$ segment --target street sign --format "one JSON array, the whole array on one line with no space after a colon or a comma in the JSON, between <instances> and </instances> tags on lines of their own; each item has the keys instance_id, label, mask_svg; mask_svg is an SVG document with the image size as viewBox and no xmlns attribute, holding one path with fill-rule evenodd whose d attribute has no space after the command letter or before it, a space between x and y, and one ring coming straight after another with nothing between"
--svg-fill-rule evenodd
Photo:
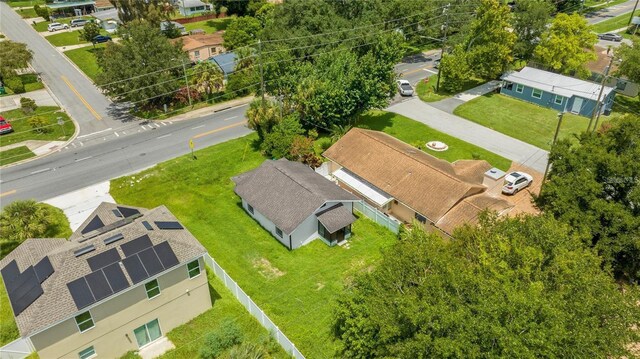
<instances>
[{"instance_id":1,"label":"street sign","mask_svg":"<svg viewBox=\"0 0 640 359\"><path fill-rule=\"evenodd\" d=\"M194 147L194 143L192 139L189 140L189 145L190 149L192 149L193 151Z\"/></svg>"}]
</instances>

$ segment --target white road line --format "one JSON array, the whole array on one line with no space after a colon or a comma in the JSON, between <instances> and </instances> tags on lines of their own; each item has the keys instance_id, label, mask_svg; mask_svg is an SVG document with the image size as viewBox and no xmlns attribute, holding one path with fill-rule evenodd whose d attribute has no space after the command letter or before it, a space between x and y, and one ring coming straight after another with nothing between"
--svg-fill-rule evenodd
<instances>
[{"instance_id":1,"label":"white road line","mask_svg":"<svg viewBox=\"0 0 640 359\"><path fill-rule=\"evenodd\" d=\"M166 122L162 122L160 123L164 126L167 126Z\"/></svg>"},{"instance_id":2,"label":"white road line","mask_svg":"<svg viewBox=\"0 0 640 359\"><path fill-rule=\"evenodd\" d=\"M146 130L145 126L143 124L141 127L142 130Z\"/></svg>"},{"instance_id":3,"label":"white road line","mask_svg":"<svg viewBox=\"0 0 640 359\"><path fill-rule=\"evenodd\" d=\"M47 168L43 169L31 172L32 176L34 174L36 174L44 172L49 171L52 169L50 168Z\"/></svg>"},{"instance_id":4,"label":"white road line","mask_svg":"<svg viewBox=\"0 0 640 359\"><path fill-rule=\"evenodd\" d=\"M422 70L435 74L436 74L439 72L428 69L425 68L425 69Z\"/></svg>"},{"instance_id":5,"label":"white road line","mask_svg":"<svg viewBox=\"0 0 640 359\"><path fill-rule=\"evenodd\" d=\"M233 116L231 117L230 117L226 119L222 120L225 121L226 121L234 119L238 117L239 116Z\"/></svg>"},{"instance_id":6,"label":"white road line","mask_svg":"<svg viewBox=\"0 0 640 359\"><path fill-rule=\"evenodd\" d=\"M172 121L168 121L169 125L170 124L174 123Z\"/></svg>"},{"instance_id":7,"label":"white road line","mask_svg":"<svg viewBox=\"0 0 640 359\"><path fill-rule=\"evenodd\" d=\"M83 147L84 146L83 142L80 142L80 146Z\"/></svg>"},{"instance_id":8,"label":"white road line","mask_svg":"<svg viewBox=\"0 0 640 359\"><path fill-rule=\"evenodd\" d=\"M160 128L161 126L157 123L154 124L156 128Z\"/></svg>"},{"instance_id":9,"label":"white road line","mask_svg":"<svg viewBox=\"0 0 640 359\"><path fill-rule=\"evenodd\" d=\"M79 158L81 159L76 159L75 162L78 162L86 160L91 158L94 156L87 156L89 157Z\"/></svg>"},{"instance_id":10,"label":"white road line","mask_svg":"<svg viewBox=\"0 0 640 359\"><path fill-rule=\"evenodd\" d=\"M75 143L70 144L75 148L77 147Z\"/></svg>"},{"instance_id":11,"label":"white road line","mask_svg":"<svg viewBox=\"0 0 640 359\"><path fill-rule=\"evenodd\" d=\"M126 135L127 134L126 131L122 131L123 135Z\"/></svg>"},{"instance_id":12,"label":"white road line","mask_svg":"<svg viewBox=\"0 0 640 359\"><path fill-rule=\"evenodd\" d=\"M164 135L157 137L157 139L160 139L168 137L172 135L173 134L168 134Z\"/></svg>"},{"instance_id":13,"label":"white road line","mask_svg":"<svg viewBox=\"0 0 640 359\"><path fill-rule=\"evenodd\" d=\"M116 132L114 132L114 135L117 137L121 136Z\"/></svg>"},{"instance_id":14,"label":"white road line","mask_svg":"<svg viewBox=\"0 0 640 359\"><path fill-rule=\"evenodd\" d=\"M191 128L193 130L198 129L204 127L205 127L205 125L202 125L198 126Z\"/></svg>"},{"instance_id":15,"label":"white road line","mask_svg":"<svg viewBox=\"0 0 640 359\"><path fill-rule=\"evenodd\" d=\"M88 134L87 135L77 136L77 138L82 138L94 135L100 133L112 130L112 128L108 128L108 129L103 130Z\"/></svg>"}]
</instances>

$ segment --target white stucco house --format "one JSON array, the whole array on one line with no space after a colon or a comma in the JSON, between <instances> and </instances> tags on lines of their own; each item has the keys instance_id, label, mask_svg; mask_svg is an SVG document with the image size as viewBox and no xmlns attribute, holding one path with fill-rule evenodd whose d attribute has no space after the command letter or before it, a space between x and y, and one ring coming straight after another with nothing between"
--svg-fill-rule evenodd
<instances>
[{"instance_id":1,"label":"white stucco house","mask_svg":"<svg viewBox=\"0 0 640 359\"><path fill-rule=\"evenodd\" d=\"M178 0L177 3L180 15L187 16L203 13L208 11L212 11L212 4L205 3L199 0Z\"/></svg>"}]
</instances>

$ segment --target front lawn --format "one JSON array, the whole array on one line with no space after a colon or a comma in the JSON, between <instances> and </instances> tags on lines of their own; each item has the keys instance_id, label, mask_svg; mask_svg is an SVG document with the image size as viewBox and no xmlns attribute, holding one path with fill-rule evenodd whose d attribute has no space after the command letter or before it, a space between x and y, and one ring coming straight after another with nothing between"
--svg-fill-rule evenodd
<instances>
[{"instance_id":1,"label":"front lawn","mask_svg":"<svg viewBox=\"0 0 640 359\"><path fill-rule=\"evenodd\" d=\"M66 51L63 53L73 62L90 78L95 82L97 76L100 70L98 65L96 56L105 49L105 44L99 44L94 47L93 46L89 46L72 50Z\"/></svg>"},{"instance_id":2,"label":"front lawn","mask_svg":"<svg viewBox=\"0 0 640 359\"><path fill-rule=\"evenodd\" d=\"M74 133L75 127L73 123L66 114L57 107L47 106L37 107L37 110L32 114L25 115L21 109L17 109L3 112L0 115L10 122L14 130L14 132L0 136L0 147L28 140L64 141L71 137ZM47 125L44 129L45 133L37 133L29 122L29 120L36 116L40 116L47 120ZM62 126L57 124L58 117L66 123Z\"/></svg>"},{"instance_id":3,"label":"front lawn","mask_svg":"<svg viewBox=\"0 0 640 359\"><path fill-rule=\"evenodd\" d=\"M427 102L432 102L439 101L457 94L446 91L442 88L443 82L440 83L440 87L438 92L435 91L438 75L433 75L419 82L416 87L416 92L421 100ZM461 91L462 92L480 85L486 81L479 79L475 78L471 78L466 82L465 82Z\"/></svg>"},{"instance_id":4,"label":"front lawn","mask_svg":"<svg viewBox=\"0 0 640 359\"><path fill-rule=\"evenodd\" d=\"M45 84L38 80L38 75L30 73L26 74L18 75L24 87L25 92L28 92L43 89ZM0 96L11 95L15 94L14 90L7 86L9 85L5 83L5 88L6 94ZM23 95L28 96L29 95Z\"/></svg>"},{"instance_id":5,"label":"front lawn","mask_svg":"<svg viewBox=\"0 0 640 359\"><path fill-rule=\"evenodd\" d=\"M51 44L58 47L63 46L67 46L83 44L88 44L89 42L80 37L80 33L79 30L73 30L75 31L64 32L49 36L45 37ZM101 30L99 34L113 37L105 30Z\"/></svg>"},{"instance_id":6,"label":"front lawn","mask_svg":"<svg viewBox=\"0 0 640 359\"><path fill-rule=\"evenodd\" d=\"M34 18L38 17L38 16L33 8L29 8L25 9L16 9L15 11L24 19Z\"/></svg>"},{"instance_id":7,"label":"front lawn","mask_svg":"<svg viewBox=\"0 0 640 359\"><path fill-rule=\"evenodd\" d=\"M367 128L385 132L405 142L420 148L426 152L434 156L448 161L453 162L459 159L483 159L490 163L496 167L506 171L511 166L511 161L479 147L433 129L421 123L398 114L382 111L371 111L360 117L358 121L357 127ZM442 141L448 145L449 149L442 152L432 151L425 148L426 142L433 140Z\"/></svg>"},{"instance_id":8,"label":"front lawn","mask_svg":"<svg viewBox=\"0 0 640 359\"><path fill-rule=\"evenodd\" d=\"M208 33L213 33L217 31L225 30L230 23L234 19L230 17L224 17L226 18L213 19L183 24L186 31L190 31L196 29L201 29Z\"/></svg>"},{"instance_id":9,"label":"front lawn","mask_svg":"<svg viewBox=\"0 0 640 359\"><path fill-rule=\"evenodd\" d=\"M630 13L620 15L596 24L593 26L592 30L596 32L601 33L610 32L618 29L625 28L625 30L630 17ZM635 12L634 16L640 16L640 10Z\"/></svg>"},{"instance_id":10,"label":"front lawn","mask_svg":"<svg viewBox=\"0 0 640 359\"><path fill-rule=\"evenodd\" d=\"M35 5L39 5L41 6L45 4L45 0L9 0L7 4L11 7L32 7Z\"/></svg>"},{"instance_id":11,"label":"front lawn","mask_svg":"<svg viewBox=\"0 0 640 359\"><path fill-rule=\"evenodd\" d=\"M135 175L116 179L111 182L111 195L120 203L151 208L165 204L204 246L226 271L287 335L308 358L328 358L334 355L334 343L331 330L332 312L335 301L344 285L357 273L368 270L380 257L380 250L394 243L397 236L363 217L354 223L350 247L329 247L319 240L290 252L241 209L240 199L234 193L231 177L259 166L266 159L254 148L257 135L253 134L195 152L197 160L184 156L162 163Z\"/></svg>"},{"instance_id":12,"label":"front lawn","mask_svg":"<svg viewBox=\"0 0 640 359\"><path fill-rule=\"evenodd\" d=\"M76 19L84 19L93 21L94 19L93 17L89 16L83 16L79 17L56 18L53 22L56 22L70 25L71 20ZM39 22L34 25L32 25L37 32L43 32L48 31L48 25L52 22L50 21L41 21L43 22Z\"/></svg>"},{"instance_id":13,"label":"front lawn","mask_svg":"<svg viewBox=\"0 0 640 359\"><path fill-rule=\"evenodd\" d=\"M4 151L0 151L0 167L5 165L23 160L35 156L35 154L26 146L22 146Z\"/></svg>"},{"instance_id":14,"label":"front lawn","mask_svg":"<svg viewBox=\"0 0 640 359\"><path fill-rule=\"evenodd\" d=\"M557 124L557 110L542 107L520 100L499 94L488 94L472 100L456 108L454 112L457 115L512 137L546 150L550 149ZM559 138L565 138L583 131L588 127L589 118L566 113L563 120ZM601 121L607 118L601 116Z\"/></svg>"}]
</instances>

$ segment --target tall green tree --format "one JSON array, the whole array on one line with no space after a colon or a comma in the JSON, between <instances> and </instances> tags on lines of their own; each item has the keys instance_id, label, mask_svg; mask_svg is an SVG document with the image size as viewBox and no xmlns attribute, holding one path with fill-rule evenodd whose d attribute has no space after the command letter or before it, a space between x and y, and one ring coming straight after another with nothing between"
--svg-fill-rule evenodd
<instances>
[{"instance_id":1,"label":"tall green tree","mask_svg":"<svg viewBox=\"0 0 640 359\"><path fill-rule=\"evenodd\" d=\"M274 101L268 99L264 101L260 99L256 99L251 102L247 110L246 115L248 122L248 127L253 130L256 131L261 141L271 132L273 127L280 121L281 117L280 115L281 111L280 106Z\"/></svg>"},{"instance_id":2,"label":"tall green tree","mask_svg":"<svg viewBox=\"0 0 640 359\"><path fill-rule=\"evenodd\" d=\"M191 76L192 83L197 91L204 95L210 95L221 90L224 84L224 77L222 72L218 66L210 61L201 61L193 69Z\"/></svg>"},{"instance_id":3,"label":"tall green tree","mask_svg":"<svg viewBox=\"0 0 640 359\"><path fill-rule=\"evenodd\" d=\"M261 144L261 148L265 155L275 158L288 158L294 141L298 136L303 134L304 130L298 119L296 114L292 114L283 117L272 127L269 133L265 134L264 140Z\"/></svg>"},{"instance_id":4,"label":"tall green tree","mask_svg":"<svg viewBox=\"0 0 640 359\"><path fill-rule=\"evenodd\" d=\"M451 53L444 55L439 66L440 72L438 76L442 76L440 86L446 91L450 93L455 93L462 90L465 82L469 80L469 78L473 76L473 71L469 63L468 55L462 44L458 44Z\"/></svg>"},{"instance_id":5,"label":"tall green tree","mask_svg":"<svg viewBox=\"0 0 640 359\"><path fill-rule=\"evenodd\" d=\"M562 13L555 17L550 27L542 33L541 39L534 52L534 60L553 70L566 74L575 75L585 78L589 76L590 72L585 66L588 62L597 58L594 52L594 46L597 41L597 35L592 32L591 28L585 19L580 15L576 13L569 15Z\"/></svg>"},{"instance_id":6,"label":"tall green tree","mask_svg":"<svg viewBox=\"0 0 640 359\"><path fill-rule=\"evenodd\" d=\"M623 43L615 52L617 57L621 61L618 66L617 75L626 77L633 82L640 83L640 42L637 38L633 40L632 46Z\"/></svg>"},{"instance_id":7,"label":"tall green tree","mask_svg":"<svg viewBox=\"0 0 640 359\"><path fill-rule=\"evenodd\" d=\"M112 5L118 10L119 19L125 24L135 20L142 20L150 22L154 26L159 26L160 22L166 20L170 20L171 15L175 13L175 10L169 2L162 0L147 0L143 1L135 0L109 0Z\"/></svg>"},{"instance_id":8,"label":"tall green tree","mask_svg":"<svg viewBox=\"0 0 640 359\"><path fill-rule=\"evenodd\" d=\"M471 23L468 32L466 40L463 44L466 49L468 60L477 77L488 79L492 79L496 78L505 71L507 67L513 60L512 54L516 36L511 29L510 20L511 16L509 7L505 5L497 0L481 0L480 5L476 11L476 17Z\"/></svg>"},{"instance_id":9,"label":"tall green tree","mask_svg":"<svg viewBox=\"0 0 640 359\"><path fill-rule=\"evenodd\" d=\"M97 61L101 71L97 78L97 85L110 96L118 100L131 101L141 105L161 104L184 84L184 75L181 63L188 61L186 54L182 51L180 42L171 44L161 32L159 28L146 22L135 21L122 28L123 33L121 42L115 43L109 43L102 54L98 57Z\"/></svg>"},{"instance_id":10,"label":"tall green tree","mask_svg":"<svg viewBox=\"0 0 640 359\"><path fill-rule=\"evenodd\" d=\"M582 134L577 145L564 140L552 149L549 159L552 165L549 178L536 202L542 210L553 215L559 220L568 224L573 231L582 237L585 243L594 247L614 270L618 277L640 280L640 197L640 116L629 115L604 125L599 132L592 134Z\"/></svg>"},{"instance_id":11,"label":"tall green tree","mask_svg":"<svg viewBox=\"0 0 640 359\"><path fill-rule=\"evenodd\" d=\"M33 55L31 51L27 48L26 44L11 41L5 39L5 41L0 42L0 76L9 78L10 77L17 76L16 70L28 67L29 62L32 60Z\"/></svg>"},{"instance_id":12,"label":"tall green tree","mask_svg":"<svg viewBox=\"0 0 640 359\"><path fill-rule=\"evenodd\" d=\"M463 228L456 233L454 240L443 239L435 233L427 234L418 225L403 235L402 239L383 252L382 260L372 272L359 274L339 298L335 316L335 333L341 345L337 356L344 358L540 358L619 357L628 353L626 346L639 336L632 326L638 323L638 289L633 287L623 292L609 275L601 269L601 259L567 231L564 225L547 216L497 220L491 217L482 217L480 226Z\"/></svg>"},{"instance_id":13,"label":"tall green tree","mask_svg":"<svg viewBox=\"0 0 640 359\"><path fill-rule=\"evenodd\" d=\"M88 42L92 42L95 37L99 35L100 35L101 27L95 22L87 22L79 32L79 37L84 40Z\"/></svg>"},{"instance_id":14,"label":"tall green tree","mask_svg":"<svg viewBox=\"0 0 640 359\"><path fill-rule=\"evenodd\" d=\"M259 35L262 29L262 25L260 21L253 17L246 16L244 17L238 17L233 19L223 35L225 49L229 50L250 45L255 45L259 37Z\"/></svg>"},{"instance_id":15,"label":"tall green tree","mask_svg":"<svg viewBox=\"0 0 640 359\"><path fill-rule=\"evenodd\" d=\"M546 26L550 20L554 7L549 0L519 0L515 5L512 21L512 26L517 38L514 48L514 53L517 58L525 60L529 60L532 56L538 40L546 28Z\"/></svg>"}]
</instances>

